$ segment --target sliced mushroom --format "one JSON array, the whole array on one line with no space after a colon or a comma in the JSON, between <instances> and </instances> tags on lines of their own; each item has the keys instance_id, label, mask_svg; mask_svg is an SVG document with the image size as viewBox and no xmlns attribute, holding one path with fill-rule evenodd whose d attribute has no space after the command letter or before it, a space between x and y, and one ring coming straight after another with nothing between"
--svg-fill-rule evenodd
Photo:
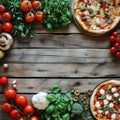
<instances>
[{"instance_id":1,"label":"sliced mushroom","mask_svg":"<svg viewBox=\"0 0 120 120\"><path fill-rule=\"evenodd\" d=\"M5 51L6 50L10 49L10 48L13 43L13 39L11 35L7 33L1 33L0 36L0 49Z\"/></svg>"}]
</instances>

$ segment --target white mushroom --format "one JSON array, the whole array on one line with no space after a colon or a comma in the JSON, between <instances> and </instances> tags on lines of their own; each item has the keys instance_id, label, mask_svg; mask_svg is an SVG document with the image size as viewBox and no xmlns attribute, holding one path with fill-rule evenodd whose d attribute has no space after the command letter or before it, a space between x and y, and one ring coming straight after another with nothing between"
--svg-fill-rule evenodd
<instances>
[{"instance_id":1,"label":"white mushroom","mask_svg":"<svg viewBox=\"0 0 120 120\"><path fill-rule=\"evenodd\" d=\"M32 100L33 106L39 110L45 110L48 106L50 103L46 98L47 95L49 95L45 92L40 92L37 94L33 95Z\"/></svg>"},{"instance_id":2,"label":"white mushroom","mask_svg":"<svg viewBox=\"0 0 120 120\"><path fill-rule=\"evenodd\" d=\"M2 50L6 50L10 49L10 48L13 43L13 39L11 35L7 33L1 33L0 36L0 49Z\"/></svg>"}]
</instances>

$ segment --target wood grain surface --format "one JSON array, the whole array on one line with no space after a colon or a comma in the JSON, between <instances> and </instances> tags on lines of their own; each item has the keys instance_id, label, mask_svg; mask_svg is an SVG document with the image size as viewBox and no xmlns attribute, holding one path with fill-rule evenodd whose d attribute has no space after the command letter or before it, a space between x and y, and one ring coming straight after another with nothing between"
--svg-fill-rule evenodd
<instances>
[{"instance_id":1,"label":"wood grain surface","mask_svg":"<svg viewBox=\"0 0 120 120\"><path fill-rule=\"evenodd\" d=\"M50 92L51 85L58 84L62 87L62 93L73 88L79 88L81 92L85 92L89 89L93 90L98 84L104 81L114 79L120 80L120 60L115 59L114 56L111 56L109 49L110 44L108 38L109 40L109 34L99 37L89 36L85 34L75 26L74 21L70 26L54 31L47 31L40 25L36 24L35 31L35 37L32 39L26 39L14 38L14 44L11 50L7 51L6 55L4 59L0 61L0 76L5 75L9 77L9 84L7 87L11 87L12 80L17 80L17 85L18 91L17 89L18 94L23 94L27 95L30 101L33 94L35 94L41 91ZM0 120L11 120L8 114L3 113L1 110L1 104L6 100L3 94L5 89L0 88ZM9 63L9 68L6 72L3 68L4 63Z\"/></svg>"}]
</instances>

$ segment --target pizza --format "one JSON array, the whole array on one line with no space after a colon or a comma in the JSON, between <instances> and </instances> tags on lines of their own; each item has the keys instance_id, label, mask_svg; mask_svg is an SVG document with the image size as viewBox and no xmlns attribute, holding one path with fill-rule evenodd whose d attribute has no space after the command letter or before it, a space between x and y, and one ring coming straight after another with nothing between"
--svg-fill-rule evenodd
<instances>
[{"instance_id":1,"label":"pizza","mask_svg":"<svg viewBox=\"0 0 120 120\"><path fill-rule=\"evenodd\" d=\"M94 117L98 120L120 120L120 81L112 80L108 81L102 83L97 87L96 88L93 93L90 100L90 105L91 111Z\"/></svg>"},{"instance_id":2,"label":"pizza","mask_svg":"<svg viewBox=\"0 0 120 120\"><path fill-rule=\"evenodd\" d=\"M115 10L118 8L120 8L120 1L118 0L74 0L72 5L73 17L74 18L76 23L86 31L86 32L91 33L98 35L104 34L105 33L109 31L115 27L119 22L120 18L117 11Z\"/></svg>"}]
</instances>

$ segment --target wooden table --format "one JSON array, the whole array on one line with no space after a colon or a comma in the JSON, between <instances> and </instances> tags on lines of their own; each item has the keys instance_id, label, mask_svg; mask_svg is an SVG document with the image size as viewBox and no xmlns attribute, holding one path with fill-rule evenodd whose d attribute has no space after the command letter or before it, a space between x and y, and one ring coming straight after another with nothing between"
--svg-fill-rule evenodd
<instances>
[{"instance_id":1,"label":"wooden table","mask_svg":"<svg viewBox=\"0 0 120 120\"><path fill-rule=\"evenodd\" d=\"M24 94L28 96L29 100L31 100L32 95L41 91L49 92L49 88L56 83L62 87L62 93L73 88L79 88L82 93L89 89L93 90L98 84L106 80L116 79L120 79L120 61L113 58L109 52L109 48L110 44L108 39L109 35L108 34L104 36L100 37L94 37L86 35L77 28L73 22L69 27L50 32L44 30L41 26L37 24L35 28L35 37L31 40L21 40L15 39L13 47L2 61L0 61L0 76L4 75L8 76L10 80L9 85L10 87L13 80L17 80L17 85L18 93ZM0 120L11 120L9 116L4 113L0 111ZM2 68L3 63L9 63L9 70L4 72ZM0 106L5 100L3 90L0 94Z\"/></svg>"}]
</instances>

